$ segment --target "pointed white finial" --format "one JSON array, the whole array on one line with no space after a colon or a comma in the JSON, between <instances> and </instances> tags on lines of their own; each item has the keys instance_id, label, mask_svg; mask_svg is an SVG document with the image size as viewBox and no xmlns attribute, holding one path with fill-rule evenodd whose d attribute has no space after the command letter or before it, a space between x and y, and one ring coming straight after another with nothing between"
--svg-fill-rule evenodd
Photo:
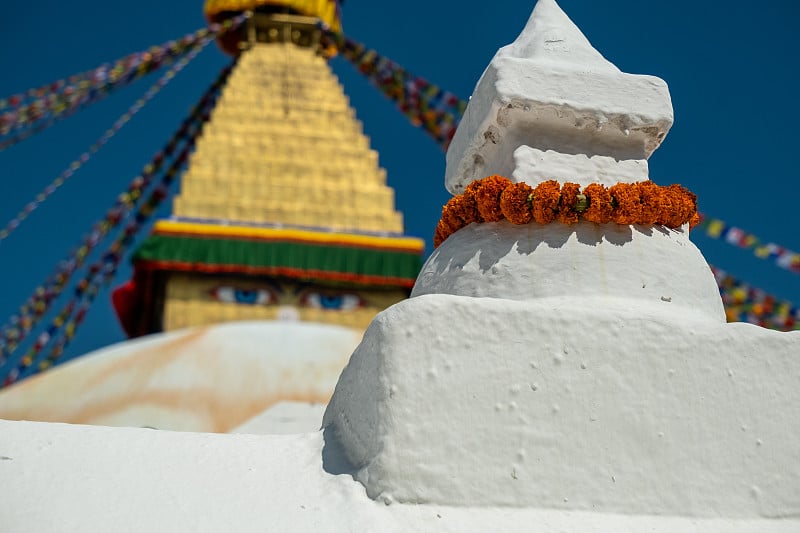
<instances>
[{"instance_id":1,"label":"pointed white finial","mask_svg":"<svg viewBox=\"0 0 800 533\"><path fill-rule=\"evenodd\" d=\"M522 34L511 44L499 50L479 81L447 154L446 187L454 194L459 193L472 181L497 173L533 185L548 179L576 181L581 184L596 182L612 184L622 181L634 182L648 179L647 157L659 146L672 124L672 106L666 84L659 78L624 73L602 56L553 0L539 0Z\"/></svg>"},{"instance_id":2,"label":"pointed white finial","mask_svg":"<svg viewBox=\"0 0 800 533\"><path fill-rule=\"evenodd\" d=\"M539 0L524 30L513 43L499 50L496 57L511 57L534 60L539 63L550 62L559 68L563 68L565 64L571 63L582 69L593 72L605 71L619 73L619 69L600 54L577 27L572 22L554 0Z\"/></svg>"}]
</instances>

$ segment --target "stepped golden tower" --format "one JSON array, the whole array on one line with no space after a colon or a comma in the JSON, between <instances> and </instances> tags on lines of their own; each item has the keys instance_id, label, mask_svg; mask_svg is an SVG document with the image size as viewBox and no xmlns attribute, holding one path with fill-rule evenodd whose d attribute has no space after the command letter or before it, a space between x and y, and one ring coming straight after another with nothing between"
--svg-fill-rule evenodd
<instances>
[{"instance_id":1,"label":"stepped golden tower","mask_svg":"<svg viewBox=\"0 0 800 533\"><path fill-rule=\"evenodd\" d=\"M321 45L322 25L337 31L341 28L337 0L208 0L204 9L209 20L218 21L246 11L251 16L239 31L227 33L220 41L221 48L240 57L204 130L174 200L172 218L159 221L134 257L134 280L115 293L115 303L126 331L132 335L235 320L264 319L299 320L334 324L364 329L377 312L407 297L419 270L424 241L403 236L403 217L394 207L394 192L386 183L386 176L326 58L336 52Z\"/></svg>"}]
</instances>

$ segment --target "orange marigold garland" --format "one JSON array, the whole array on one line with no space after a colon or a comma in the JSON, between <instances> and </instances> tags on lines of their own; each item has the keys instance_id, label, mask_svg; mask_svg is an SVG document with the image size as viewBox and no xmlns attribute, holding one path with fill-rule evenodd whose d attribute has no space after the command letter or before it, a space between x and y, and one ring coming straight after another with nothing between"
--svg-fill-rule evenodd
<instances>
[{"instance_id":1,"label":"orange marigold garland","mask_svg":"<svg viewBox=\"0 0 800 533\"><path fill-rule=\"evenodd\" d=\"M661 197L662 197L661 187L650 181L645 181L634 184L638 187L641 204L641 212L639 224L646 225L652 225L657 223L662 205Z\"/></svg>"},{"instance_id":2,"label":"orange marigold garland","mask_svg":"<svg viewBox=\"0 0 800 533\"><path fill-rule=\"evenodd\" d=\"M469 207L470 209L474 208L475 218L474 222L483 222L484 220L478 209L478 202L476 196L477 191L482 185L483 180L476 180L471 183L465 188L464 193L460 196L464 198L464 202L463 206L466 208Z\"/></svg>"},{"instance_id":3,"label":"orange marigold garland","mask_svg":"<svg viewBox=\"0 0 800 533\"><path fill-rule=\"evenodd\" d=\"M678 227L683 223L691 220L693 214L697 212L696 196L685 188L677 184L673 184L665 188L662 198L662 208L657 222L671 228Z\"/></svg>"},{"instance_id":4,"label":"orange marigold garland","mask_svg":"<svg viewBox=\"0 0 800 533\"><path fill-rule=\"evenodd\" d=\"M611 195L605 185L598 183L593 183L584 187L583 192L589 200L589 207L582 213L583 219L598 224L606 224L611 222L611 215L614 211L614 206L611 200Z\"/></svg>"},{"instance_id":5,"label":"orange marigold garland","mask_svg":"<svg viewBox=\"0 0 800 533\"><path fill-rule=\"evenodd\" d=\"M460 196L455 196L448 201L442 209L442 215L440 221L442 224L444 230L450 233L457 231L464 226L458 213L457 204L462 203L464 198Z\"/></svg>"},{"instance_id":6,"label":"orange marigold garland","mask_svg":"<svg viewBox=\"0 0 800 533\"><path fill-rule=\"evenodd\" d=\"M623 225L636 224L641 217L642 211L639 189L636 184L624 183L618 183L607 190L612 197L614 208L612 215L612 222Z\"/></svg>"},{"instance_id":7,"label":"orange marigold garland","mask_svg":"<svg viewBox=\"0 0 800 533\"><path fill-rule=\"evenodd\" d=\"M528 184L522 182L513 184L505 189L501 196L501 209L504 216L507 219L513 224L519 225L529 223L533 218L532 208L530 200L533 190Z\"/></svg>"},{"instance_id":8,"label":"orange marigold garland","mask_svg":"<svg viewBox=\"0 0 800 533\"><path fill-rule=\"evenodd\" d=\"M446 229L449 229L451 233L473 222L482 221L477 208L474 198L459 195L452 198L442 209L442 220Z\"/></svg>"},{"instance_id":9,"label":"orange marigold garland","mask_svg":"<svg viewBox=\"0 0 800 533\"><path fill-rule=\"evenodd\" d=\"M681 209L683 218L688 218L691 227L691 225L693 220L695 220L699 217L698 212L697 196L686 188L677 184L669 186L677 188L680 192L682 197Z\"/></svg>"},{"instance_id":10,"label":"orange marigold garland","mask_svg":"<svg viewBox=\"0 0 800 533\"><path fill-rule=\"evenodd\" d=\"M437 248L449 235L443 228L443 224L441 219L437 225L437 227L434 236L434 247Z\"/></svg>"},{"instance_id":11,"label":"orange marigold garland","mask_svg":"<svg viewBox=\"0 0 800 533\"><path fill-rule=\"evenodd\" d=\"M468 225L473 222L482 222L484 221L478 209L477 201L473 195L463 194L463 203L459 204L458 208L459 210L459 215L467 226Z\"/></svg>"},{"instance_id":12,"label":"orange marigold garland","mask_svg":"<svg viewBox=\"0 0 800 533\"><path fill-rule=\"evenodd\" d=\"M437 226L433 242L436 247L453 233L473 222L508 220L514 224L524 224L534 221L544 224L557 220L566 224L572 224L582 219L599 224L613 222L626 225L631 224L649 225L660 224L675 229L688 222L691 227L699 223L696 195L679 185L661 187L648 181L630 184L620 183L608 188L600 184L589 184L581 194L579 185L567 182L562 186L555 180L544 181L534 189L524 183L514 183L498 175L472 182L462 194L453 198L443 207L442 218Z\"/></svg>"},{"instance_id":13,"label":"orange marigold garland","mask_svg":"<svg viewBox=\"0 0 800 533\"><path fill-rule=\"evenodd\" d=\"M493 222L501 220L504 218L501 207L501 196L504 190L513 183L506 178L501 176L491 176L480 181L480 185L474 189L473 195L477 203L478 210L482 218L487 222Z\"/></svg>"},{"instance_id":14,"label":"orange marigold garland","mask_svg":"<svg viewBox=\"0 0 800 533\"><path fill-rule=\"evenodd\" d=\"M438 247L437 241L442 242L446 237L473 222L482 222L483 220L479 212L476 200L473 193L474 190L481 185L479 181L472 184L479 184L472 188L468 187L464 194L453 197L448 202L442 209L442 216L436 230L434 237L434 246Z\"/></svg>"},{"instance_id":15,"label":"orange marigold garland","mask_svg":"<svg viewBox=\"0 0 800 533\"><path fill-rule=\"evenodd\" d=\"M553 221L556 217L560 200L560 186L558 182L554 180L548 180L537 185L534 190L532 203L533 207L533 217L536 222L541 224L545 224Z\"/></svg>"},{"instance_id":16,"label":"orange marigold garland","mask_svg":"<svg viewBox=\"0 0 800 533\"><path fill-rule=\"evenodd\" d=\"M578 197L580 193L580 185L568 182L561 187L561 198L557 217L557 221L570 225L579 221L579 214L578 210L579 206Z\"/></svg>"}]
</instances>

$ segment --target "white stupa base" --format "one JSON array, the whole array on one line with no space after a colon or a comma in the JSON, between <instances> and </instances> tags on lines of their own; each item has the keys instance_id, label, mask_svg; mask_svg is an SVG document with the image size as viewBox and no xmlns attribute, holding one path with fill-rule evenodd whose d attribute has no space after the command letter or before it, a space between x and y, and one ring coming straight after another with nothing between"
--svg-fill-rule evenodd
<instances>
[{"instance_id":1,"label":"white stupa base","mask_svg":"<svg viewBox=\"0 0 800 533\"><path fill-rule=\"evenodd\" d=\"M651 227L610 224L601 225L582 221L570 226L559 223L514 225L504 220L496 223L472 224L454 233L437 248L423 266L412 293L412 297L428 294L444 294L524 300L558 297L582 299L614 297L631 299L632 305L649 304L667 313L681 307L681 313L699 314L723 324L726 319L715 278L699 250L690 240L688 230L670 230L660 226Z\"/></svg>"},{"instance_id":2,"label":"white stupa base","mask_svg":"<svg viewBox=\"0 0 800 533\"><path fill-rule=\"evenodd\" d=\"M363 332L352 328L307 322L289 323L277 321L242 321L184 329L122 342L86 355L0 391L0 418L4 419L155 428L186 431L228 432L281 401L290 400L304 403L326 404L349 356L360 341ZM256 424L258 433L271 428L282 431L278 425ZM319 420L307 430L319 429ZM298 425L288 424L286 430L296 429Z\"/></svg>"},{"instance_id":3,"label":"white stupa base","mask_svg":"<svg viewBox=\"0 0 800 533\"><path fill-rule=\"evenodd\" d=\"M209 434L42 423L0 421L0 476L11 489L0 501L0 529L5 533L55 532L64 533L138 533L143 531L209 533L232 531L239 533L376 531L382 533L405 532L457 532L594 533L603 532L626 533L796 533L800 528L800 519L771 520L767 519L739 520L633 515L555 510L488 507L477 508L434 505L388 505L368 499L363 487L350 476L328 473L323 465L323 433L283 436Z\"/></svg>"},{"instance_id":4,"label":"white stupa base","mask_svg":"<svg viewBox=\"0 0 800 533\"><path fill-rule=\"evenodd\" d=\"M370 497L380 500L474 506L507 506L645 514L743 518L800 516L800 443L796 431L800 409L800 333L781 333L746 324L724 324L669 306L661 308L632 300L556 298L522 302L502 299L431 295L403 301L377 316L343 372L323 420L323 427L333 430Z\"/></svg>"}]
</instances>

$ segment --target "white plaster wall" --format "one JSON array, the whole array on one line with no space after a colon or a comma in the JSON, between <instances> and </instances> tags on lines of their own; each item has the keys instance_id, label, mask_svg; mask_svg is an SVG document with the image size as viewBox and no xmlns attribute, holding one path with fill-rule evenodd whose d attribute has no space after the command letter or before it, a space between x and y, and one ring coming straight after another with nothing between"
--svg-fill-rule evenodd
<instances>
[{"instance_id":1,"label":"white plaster wall","mask_svg":"<svg viewBox=\"0 0 800 533\"><path fill-rule=\"evenodd\" d=\"M781 333L746 324L724 324L666 306L660 308L624 299L598 298L563 298L528 301L428 294L402 302L377 316L343 373L322 424L335 432L370 497L391 501L473 506L494 505L695 517L776 518L800 516L800 443L796 431L800 417L800 332Z\"/></svg>"},{"instance_id":2,"label":"white plaster wall","mask_svg":"<svg viewBox=\"0 0 800 533\"><path fill-rule=\"evenodd\" d=\"M419 275L411 297L435 293L522 300L562 297L590 300L595 297L630 298L632 305L648 304L681 313L698 313L719 322L725 322L724 309L714 277L703 256L690 240L686 230L671 230L661 227L627 226L612 224L599 225L583 221L570 226L558 223L516 225L503 221L495 223L471 224L452 235L428 258ZM600 301L597 312L602 312L603 305Z\"/></svg>"}]
</instances>

